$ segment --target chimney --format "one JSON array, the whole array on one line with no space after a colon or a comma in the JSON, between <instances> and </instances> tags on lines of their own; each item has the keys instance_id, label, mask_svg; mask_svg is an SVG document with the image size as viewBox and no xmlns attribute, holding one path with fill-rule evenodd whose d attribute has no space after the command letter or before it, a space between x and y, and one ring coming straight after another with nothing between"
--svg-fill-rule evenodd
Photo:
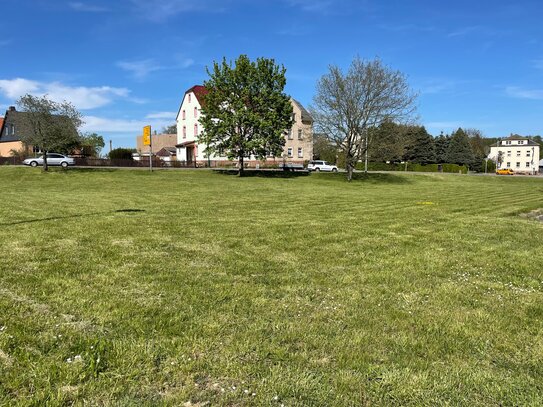
<instances>
[{"instance_id":1,"label":"chimney","mask_svg":"<svg viewBox=\"0 0 543 407\"><path fill-rule=\"evenodd\" d=\"M16 110L15 106L9 106L9 111L16 111Z\"/></svg>"}]
</instances>

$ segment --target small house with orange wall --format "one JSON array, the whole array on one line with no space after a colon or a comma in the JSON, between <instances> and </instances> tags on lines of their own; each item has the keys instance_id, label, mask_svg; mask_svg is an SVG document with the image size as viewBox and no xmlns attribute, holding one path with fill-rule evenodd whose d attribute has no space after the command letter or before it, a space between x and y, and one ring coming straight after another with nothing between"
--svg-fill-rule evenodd
<instances>
[{"instance_id":1,"label":"small house with orange wall","mask_svg":"<svg viewBox=\"0 0 543 407\"><path fill-rule=\"evenodd\" d=\"M27 151L31 150L20 140L18 133L20 130L21 116L20 118L21 112L18 112L14 106L10 106L6 112L4 117L0 119L0 157L8 157L12 155L12 151L19 151L23 150Z\"/></svg>"}]
</instances>

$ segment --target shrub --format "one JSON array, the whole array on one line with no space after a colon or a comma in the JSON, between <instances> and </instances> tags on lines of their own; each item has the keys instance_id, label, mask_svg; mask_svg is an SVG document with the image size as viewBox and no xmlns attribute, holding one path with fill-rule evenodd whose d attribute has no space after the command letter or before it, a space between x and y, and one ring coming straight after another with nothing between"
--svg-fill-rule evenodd
<instances>
[{"instance_id":1,"label":"shrub","mask_svg":"<svg viewBox=\"0 0 543 407\"><path fill-rule=\"evenodd\" d=\"M132 149L126 148L115 148L117 149L112 149L109 154L109 159L116 159L131 160L133 159L132 154L133 153Z\"/></svg>"}]
</instances>

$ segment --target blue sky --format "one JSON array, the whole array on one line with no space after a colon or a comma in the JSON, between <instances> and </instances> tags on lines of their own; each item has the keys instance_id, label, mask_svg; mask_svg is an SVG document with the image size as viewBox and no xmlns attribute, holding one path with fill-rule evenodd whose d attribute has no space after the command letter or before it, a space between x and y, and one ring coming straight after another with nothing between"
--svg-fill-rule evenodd
<instances>
[{"instance_id":1,"label":"blue sky","mask_svg":"<svg viewBox=\"0 0 543 407\"><path fill-rule=\"evenodd\" d=\"M2 112L23 93L48 94L55 99L68 99L83 112L86 122L83 130L97 132L116 146L135 146L135 138L145 123L157 130L173 122L185 90L207 78L205 67L222 58L233 59L242 54L272 58L287 68L287 92L305 105L311 103L317 81L332 63L346 69L355 56L366 58L380 57L384 63L405 73L411 86L419 92L419 120L434 136L461 126L481 129L486 136L505 136L512 132L527 135L543 134L543 5L541 1L460 0L448 2L424 0L153 0L22 0L16 1L0 0L3 18L0 33L0 108Z\"/></svg>"}]
</instances>

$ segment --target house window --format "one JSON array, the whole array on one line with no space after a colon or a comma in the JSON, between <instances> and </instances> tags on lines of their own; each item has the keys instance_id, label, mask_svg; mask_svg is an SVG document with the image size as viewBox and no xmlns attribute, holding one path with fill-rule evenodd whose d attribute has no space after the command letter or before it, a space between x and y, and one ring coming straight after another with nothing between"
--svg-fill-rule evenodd
<instances>
[{"instance_id":1,"label":"house window","mask_svg":"<svg viewBox=\"0 0 543 407\"><path fill-rule=\"evenodd\" d=\"M189 92L188 98L188 102L191 103L191 95Z\"/></svg>"},{"instance_id":2,"label":"house window","mask_svg":"<svg viewBox=\"0 0 543 407\"><path fill-rule=\"evenodd\" d=\"M506 167L509 168L511 167L511 163L509 162L508 161Z\"/></svg>"},{"instance_id":3,"label":"house window","mask_svg":"<svg viewBox=\"0 0 543 407\"><path fill-rule=\"evenodd\" d=\"M520 168L521 164L522 163L518 162L516 164L516 168Z\"/></svg>"},{"instance_id":4,"label":"house window","mask_svg":"<svg viewBox=\"0 0 543 407\"><path fill-rule=\"evenodd\" d=\"M194 118L197 118L198 114L198 108L196 107L194 107Z\"/></svg>"},{"instance_id":5,"label":"house window","mask_svg":"<svg viewBox=\"0 0 543 407\"><path fill-rule=\"evenodd\" d=\"M526 168L530 168L530 162L526 162Z\"/></svg>"},{"instance_id":6,"label":"house window","mask_svg":"<svg viewBox=\"0 0 543 407\"><path fill-rule=\"evenodd\" d=\"M295 122L296 122L296 113L293 113L292 116L292 121Z\"/></svg>"},{"instance_id":7,"label":"house window","mask_svg":"<svg viewBox=\"0 0 543 407\"><path fill-rule=\"evenodd\" d=\"M302 129L298 129L298 140L302 140L303 133Z\"/></svg>"},{"instance_id":8,"label":"house window","mask_svg":"<svg viewBox=\"0 0 543 407\"><path fill-rule=\"evenodd\" d=\"M520 157L521 155L521 151L517 151L517 157Z\"/></svg>"},{"instance_id":9,"label":"house window","mask_svg":"<svg viewBox=\"0 0 543 407\"><path fill-rule=\"evenodd\" d=\"M290 158L292 158L293 154L293 148L291 147L290 146L287 150L287 156Z\"/></svg>"},{"instance_id":10,"label":"house window","mask_svg":"<svg viewBox=\"0 0 543 407\"><path fill-rule=\"evenodd\" d=\"M529 149L526 153L526 156L529 157L530 157L530 153Z\"/></svg>"},{"instance_id":11,"label":"house window","mask_svg":"<svg viewBox=\"0 0 543 407\"><path fill-rule=\"evenodd\" d=\"M525 141L522 140L518 141L519 146L520 145L525 143L523 142Z\"/></svg>"},{"instance_id":12,"label":"house window","mask_svg":"<svg viewBox=\"0 0 543 407\"><path fill-rule=\"evenodd\" d=\"M302 147L298 147L298 158L303 158L303 151Z\"/></svg>"},{"instance_id":13,"label":"house window","mask_svg":"<svg viewBox=\"0 0 543 407\"><path fill-rule=\"evenodd\" d=\"M507 156L510 157L511 156L511 152L509 149L507 152Z\"/></svg>"},{"instance_id":14,"label":"house window","mask_svg":"<svg viewBox=\"0 0 543 407\"><path fill-rule=\"evenodd\" d=\"M196 123L194 126L194 135L197 136L198 134L198 126Z\"/></svg>"},{"instance_id":15,"label":"house window","mask_svg":"<svg viewBox=\"0 0 543 407\"><path fill-rule=\"evenodd\" d=\"M511 145L511 141L506 141L506 143L505 141L506 145Z\"/></svg>"},{"instance_id":16,"label":"house window","mask_svg":"<svg viewBox=\"0 0 543 407\"><path fill-rule=\"evenodd\" d=\"M183 139L187 138L186 137L187 131L186 126L183 126Z\"/></svg>"},{"instance_id":17,"label":"house window","mask_svg":"<svg viewBox=\"0 0 543 407\"><path fill-rule=\"evenodd\" d=\"M11 134L12 136L15 135L15 125L13 124L10 125L11 130Z\"/></svg>"},{"instance_id":18,"label":"house window","mask_svg":"<svg viewBox=\"0 0 543 407\"><path fill-rule=\"evenodd\" d=\"M186 120L186 112L184 109L182 112L182 119L185 120Z\"/></svg>"},{"instance_id":19,"label":"house window","mask_svg":"<svg viewBox=\"0 0 543 407\"><path fill-rule=\"evenodd\" d=\"M287 134L288 136L288 140L293 140L293 134L292 129L289 129Z\"/></svg>"}]
</instances>

